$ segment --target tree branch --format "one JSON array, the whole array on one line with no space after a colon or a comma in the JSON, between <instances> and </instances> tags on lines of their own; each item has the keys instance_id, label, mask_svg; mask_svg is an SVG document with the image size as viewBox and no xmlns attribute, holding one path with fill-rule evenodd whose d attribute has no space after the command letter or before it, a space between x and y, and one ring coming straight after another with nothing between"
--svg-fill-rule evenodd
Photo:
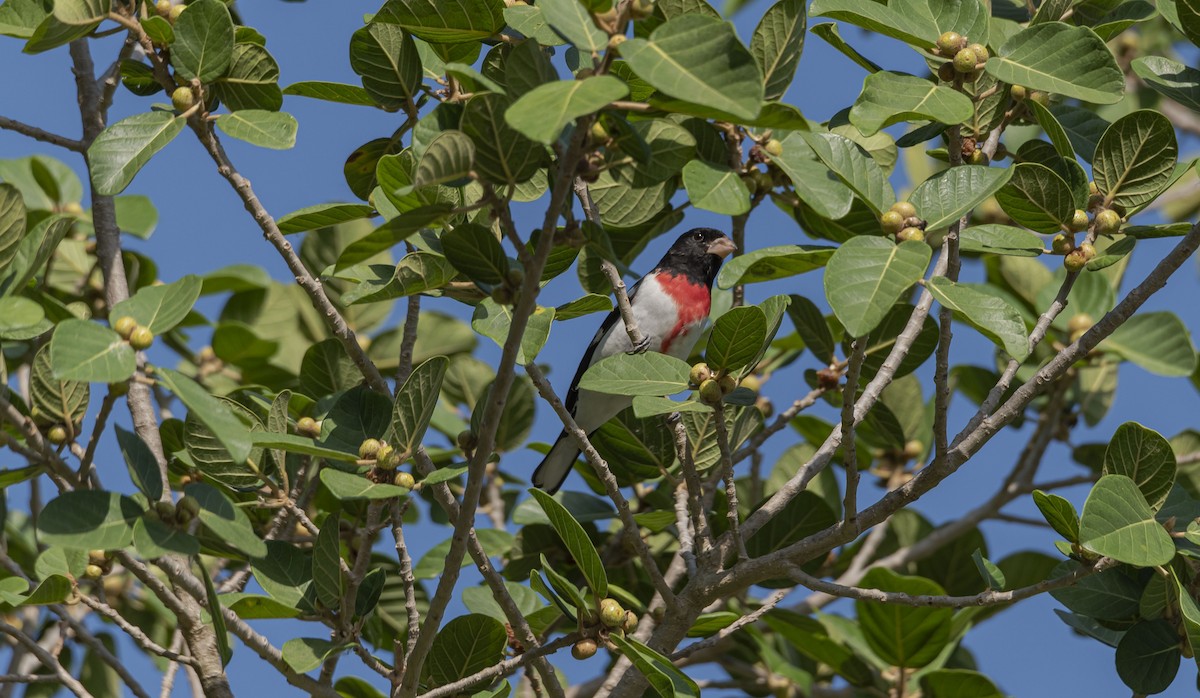
<instances>
[{"instance_id":1,"label":"tree branch","mask_svg":"<svg viewBox=\"0 0 1200 698\"><path fill-rule=\"evenodd\" d=\"M0 129L9 130L34 139L51 144L76 152L82 153L86 151L86 145L81 141L55 134L25 123L5 117L0 116Z\"/></svg>"}]
</instances>

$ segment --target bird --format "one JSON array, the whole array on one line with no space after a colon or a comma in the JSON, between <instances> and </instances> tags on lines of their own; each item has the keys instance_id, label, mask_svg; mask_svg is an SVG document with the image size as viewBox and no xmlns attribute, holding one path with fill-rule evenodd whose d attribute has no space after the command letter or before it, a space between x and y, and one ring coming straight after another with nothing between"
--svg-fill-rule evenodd
<instances>
[{"instance_id":1,"label":"bird","mask_svg":"<svg viewBox=\"0 0 1200 698\"><path fill-rule=\"evenodd\" d=\"M601 325L584 353L566 396L565 407L582 430L590 435L632 403L632 397L579 390L579 381L587 369L601 359L621 353L633 353L649 350L684 359L688 357L700 336L711 309L711 290L718 271L725 258L737 249L733 241L721 231L710 228L694 228L681 235L652 270L632 287L629 298L634 320L645 339L642 346L633 347L619 309L612 310ZM564 429L533 474L533 485L552 494L561 487L581 451L575 439Z\"/></svg>"}]
</instances>

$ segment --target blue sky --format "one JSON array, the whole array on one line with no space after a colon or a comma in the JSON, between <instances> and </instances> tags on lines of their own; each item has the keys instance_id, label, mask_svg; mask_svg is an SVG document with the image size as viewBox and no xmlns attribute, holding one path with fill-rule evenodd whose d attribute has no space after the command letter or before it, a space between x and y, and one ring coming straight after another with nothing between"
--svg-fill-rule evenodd
<instances>
[{"instance_id":1,"label":"blue sky","mask_svg":"<svg viewBox=\"0 0 1200 698\"><path fill-rule=\"evenodd\" d=\"M153 256L165 281L235 263L261 264L278 280L288 279L287 271L196 141L186 132L142 170L127 192L152 196L161 215L157 231L149 241L127 240L129 246ZM1111 649L1073 635L1052 613L1057 603L1045 595L1023 603L974 630L966 640L981 669L1013 696L1127 695L1113 668ZM226 138L230 156L274 216L325 201L354 201L342 177L342 163L352 150L369 139L390 134L400 117L375 110L288 97L284 105L301 123L296 148L285 152L261 150ZM349 68L347 45L363 14L377 10L378 0L312 0L302 3L249 0L240 3L245 22L261 30L280 66L284 85L303 80L356 81ZM21 54L18 40L0 39L0 114L72 136L80 132L69 58L65 48L34 56ZM1118 424L1134 419L1169 436L1193 425L1200 399L1186 380L1167 380L1126 365L1121 371L1117 406L1096 429L1079 429L1077 442L1106 441ZM795 82L785 99L814 120L824 120L853 101L862 86L863 70L810 34ZM1022 445L1029 428L995 438L973 461L916 505L935 524L956 518L993 492ZM563 391L599 317L594 315L556 326L540 359L551 367L554 384ZM984 524L992 561L1021 548L1053 553L1053 534L1045 529L993 522ZM1192 301L1198 291L1195 267L1187 264L1146 309L1174 309L1190 329L1200 328L1200 307ZM747 249L807 240L793 220L766 204L755 212L747 233ZM891 70L921 71L918 55L896 41L865 37L858 29L843 25L842 34L875 61ZM274 671L261 671L257 657L240 646L229 669L236 693L288 689ZM826 308L818 274L747 288L748 301L755 302L775 293L800 293ZM78 157L0 130L0 159L50 153L81 171ZM953 362L988 364L992 345L964 326L956 326ZM812 367L808 356L767 384L766 393L782 406L805 390L800 371ZM1041 478L1055 479L1081 473L1065 445L1056 442L1045 459ZM1140 244L1125 285L1137 282L1172 243L1168 240ZM319 634L319 630L280 620L257 624L278 645L299 633ZM546 288L544 304L559 303L581 295L573 274L565 274ZM146 110L151 102L121 89L113 109L113 120ZM735 22L746 43L767 0L754 0ZM1170 696L1194 695L1196 664L1185 660ZM689 208L684 227L706 225L728 230L728 219ZM549 441L559 431L551 411L539 405L539 422L533 438ZM653 242L633 267L642 273L661 255L673 235ZM151 664L125 651L129 664L154 692L158 682ZM537 456L526 450L506 457L506 470L520 472L536 465ZM106 66L119 49L119 38L94 43L96 64ZM521 204L515 211L520 229L540 223L541 207ZM106 443L99 460L114 469L108 482L125 480L115 449ZM470 309L450 301L426 300L423 306L469 318ZM447 528L430 528L414 538L432 545L450 534ZM588 677L600 664L561 663L576 678ZM878 497L883 491L866 481L859 501ZM497 359L496 346L481 338L482 359ZM1031 501L1009 508L1011 512L1036 517ZM952 427L963 423L970 412L965 404L952 415ZM981 269L967 264L964 279L981 281ZM1087 488L1063 493L1080 506ZM767 465L783 450L777 443L768 449ZM15 465L8 451L0 455L2 468ZM340 665L349 671L359 663L349 657ZM208 300L200 309L215 312L220 306ZM121 407L116 422L129 426ZM835 415L826 408L817 414L829 420ZM151 355L170 364L167 353Z\"/></svg>"}]
</instances>

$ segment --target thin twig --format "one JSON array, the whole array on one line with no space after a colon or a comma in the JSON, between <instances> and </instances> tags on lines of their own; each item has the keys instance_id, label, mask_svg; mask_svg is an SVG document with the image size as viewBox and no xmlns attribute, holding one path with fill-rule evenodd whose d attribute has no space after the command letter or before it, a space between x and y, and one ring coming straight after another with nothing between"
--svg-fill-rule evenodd
<instances>
[{"instance_id":1,"label":"thin twig","mask_svg":"<svg viewBox=\"0 0 1200 698\"><path fill-rule=\"evenodd\" d=\"M843 521L850 529L857 529L857 492L860 479L855 434L854 406L860 371L865 357L867 338L863 336L853 341L846 374L846 380L843 389L843 402L841 414L841 433L846 481L843 505L844 516Z\"/></svg>"},{"instance_id":2,"label":"thin twig","mask_svg":"<svg viewBox=\"0 0 1200 698\"><path fill-rule=\"evenodd\" d=\"M146 651L174 662L191 665L196 661L191 657L163 647L154 642L139 628L123 617L118 611L108 604L85 594L80 594L79 598L82 603L111 621L130 637L139 646Z\"/></svg>"},{"instance_id":3,"label":"thin twig","mask_svg":"<svg viewBox=\"0 0 1200 698\"><path fill-rule=\"evenodd\" d=\"M59 146L72 151L81 153L87 151L84 142L46 131L37 127L15 120L0 115L0 129L9 130L27 136L36 140Z\"/></svg>"},{"instance_id":4,"label":"thin twig","mask_svg":"<svg viewBox=\"0 0 1200 698\"><path fill-rule=\"evenodd\" d=\"M73 678L56 657L23 632L0 620L0 632L8 635L13 638L40 661L42 665L51 670L58 681L79 698L91 698L91 695L80 682Z\"/></svg>"},{"instance_id":5,"label":"thin twig","mask_svg":"<svg viewBox=\"0 0 1200 698\"><path fill-rule=\"evenodd\" d=\"M740 529L740 517L735 476L727 424L726 425L724 407L722 403L717 403L713 408L713 418L721 460L721 475L724 480L728 507L727 516L729 532L733 542L733 548L741 562L749 558Z\"/></svg>"},{"instance_id":6,"label":"thin twig","mask_svg":"<svg viewBox=\"0 0 1200 698\"><path fill-rule=\"evenodd\" d=\"M639 328L630 303L626 285L619 271L611 261L601 258L601 269L611 285L621 317L632 346L635 350L646 348L648 340ZM598 211L591 196L588 184L578 176L574 181L574 192L587 219L597 225L603 225Z\"/></svg>"},{"instance_id":7,"label":"thin twig","mask_svg":"<svg viewBox=\"0 0 1200 698\"><path fill-rule=\"evenodd\" d=\"M678 651L670 657L673 662L677 662L700 651L716 645L744 627L755 622L775 607L795 589L793 587L778 590L765 600L761 606L752 612L742 616L732 623L715 634Z\"/></svg>"},{"instance_id":8,"label":"thin twig","mask_svg":"<svg viewBox=\"0 0 1200 698\"><path fill-rule=\"evenodd\" d=\"M523 666L573 644L581 638L580 633L571 633L539 647L525 652L451 683L436 688L421 694L421 698L441 698L457 694L470 687L483 682L489 682L510 675Z\"/></svg>"},{"instance_id":9,"label":"thin twig","mask_svg":"<svg viewBox=\"0 0 1200 698\"><path fill-rule=\"evenodd\" d=\"M839 597L873 601L888 604L918 607L934 607L959 608L989 606L1014 602L1046 592L1073 585L1082 579L1120 564L1110 558L1102 558L1093 564L1081 567L1065 575L1009 591L991 590L967 596L933 595L912 595L901 592L891 592L874 589L845 586L819 579L805 572L798 566L793 566L788 572L789 576L810 589Z\"/></svg>"}]
</instances>

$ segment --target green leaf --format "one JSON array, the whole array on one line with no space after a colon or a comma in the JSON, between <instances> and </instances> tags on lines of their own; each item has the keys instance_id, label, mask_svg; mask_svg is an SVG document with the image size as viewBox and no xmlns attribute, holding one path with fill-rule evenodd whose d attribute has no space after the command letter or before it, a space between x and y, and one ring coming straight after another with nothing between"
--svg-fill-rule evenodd
<instances>
[{"instance_id":1,"label":"green leaf","mask_svg":"<svg viewBox=\"0 0 1200 698\"><path fill-rule=\"evenodd\" d=\"M453 44L487 39L500 32L505 26L503 11L505 4L500 0L389 0L374 17L374 21L399 25L418 38L434 43Z\"/></svg>"},{"instance_id":2,"label":"green leaf","mask_svg":"<svg viewBox=\"0 0 1200 698\"><path fill-rule=\"evenodd\" d=\"M133 482L149 501L157 501L161 498L163 490L163 482L153 453L141 438L135 433L124 430L118 425L114 425L117 441Z\"/></svg>"},{"instance_id":3,"label":"green leaf","mask_svg":"<svg viewBox=\"0 0 1200 698\"><path fill-rule=\"evenodd\" d=\"M368 103L374 103L386 109L397 110L412 104L422 80L421 61L416 45L408 33L396 25L374 22L355 31L350 41L350 64L355 73L361 76L364 89L370 99ZM329 94L347 97L354 95L343 90L336 90Z\"/></svg>"},{"instance_id":4,"label":"green leaf","mask_svg":"<svg viewBox=\"0 0 1200 698\"><path fill-rule=\"evenodd\" d=\"M472 328L495 341L497 345L503 347L510 331L513 311L511 306L499 304L487 297L477 305L472 317ZM555 309L538 305L530 316L518 350L517 362L523 365L533 361L547 341L555 315Z\"/></svg>"},{"instance_id":5,"label":"green leaf","mask_svg":"<svg viewBox=\"0 0 1200 698\"><path fill-rule=\"evenodd\" d=\"M1012 226L996 224L987 224L968 227L960 233L960 251L1028 257L1039 257L1046 247L1040 237L1026 230Z\"/></svg>"},{"instance_id":6,"label":"green leaf","mask_svg":"<svg viewBox=\"0 0 1200 698\"><path fill-rule=\"evenodd\" d=\"M508 257L496 236L491 230L477 224L467 223L441 234L442 252L455 268L474 281L484 284L496 285L505 283L509 269Z\"/></svg>"},{"instance_id":7,"label":"green leaf","mask_svg":"<svg viewBox=\"0 0 1200 698\"><path fill-rule=\"evenodd\" d=\"M921 675L920 680L922 695L926 698L956 698L966 696L973 698L1004 698L1005 694L1000 691L991 680L981 673L966 669L939 669Z\"/></svg>"},{"instance_id":8,"label":"green leaf","mask_svg":"<svg viewBox=\"0 0 1200 698\"><path fill-rule=\"evenodd\" d=\"M1010 180L996 192L996 198L1006 213L1017 222L1036 231L1045 233L1060 232L1063 226L1070 222L1076 208L1071 189L1061 176L1046 166L1037 163L1023 162L1012 167Z\"/></svg>"},{"instance_id":9,"label":"green leaf","mask_svg":"<svg viewBox=\"0 0 1200 698\"><path fill-rule=\"evenodd\" d=\"M894 191L886 176L875 160L859 145L846 137L834 134L803 133L803 136L818 158L877 214L888 209L895 201Z\"/></svg>"},{"instance_id":10,"label":"green leaf","mask_svg":"<svg viewBox=\"0 0 1200 698\"><path fill-rule=\"evenodd\" d=\"M55 48L66 45L93 32L98 24L76 25L64 24L52 15L47 15L37 26L26 45L24 49L24 53L33 54L40 53Z\"/></svg>"},{"instance_id":11,"label":"green leaf","mask_svg":"<svg viewBox=\"0 0 1200 698\"><path fill-rule=\"evenodd\" d=\"M447 130L441 133L428 145L413 174L413 186L420 187L442 184L449 184L455 186L467 178L472 169L475 156L475 146L471 139L461 131Z\"/></svg>"},{"instance_id":12,"label":"green leaf","mask_svg":"<svg viewBox=\"0 0 1200 698\"><path fill-rule=\"evenodd\" d=\"M1175 547L1169 535L1154 518L1151 509L1134 482L1124 475L1104 475L1096 484L1085 502L1080 523L1080 544L1088 550L1135 566L1144 567L1167 564L1174 557Z\"/></svg>"},{"instance_id":13,"label":"green leaf","mask_svg":"<svg viewBox=\"0 0 1200 698\"><path fill-rule=\"evenodd\" d=\"M749 48L763 74L764 82L764 100L772 101L781 99L792 81L803 49L807 20L804 0L779 0L764 13L753 34Z\"/></svg>"},{"instance_id":14,"label":"green leaf","mask_svg":"<svg viewBox=\"0 0 1200 698\"><path fill-rule=\"evenodd\" d=\"M443 356L434 356L416 367L398 391L392 415L392 429L395 438L392 444L400 454L413 452L420 445L435 409L443 380L450 360Z\"/></svg>"},{"instance_id":15,"label":"green leaf","mask_svg":"<svg viewBox=\"0 0 1200 698\"><path fill-rule=\"evenodd\" d=\"M195 537L185 531L168 525L158 520L143 517L134 521L133 530L133 544L139 555L147 559L159 557L170 554L193 555L200 553L200 543Z\"/></svg>"},{"instance_id":16,"label":"green leaf","mask_svg":"<svg viewBox=\"0 0 1200 698\"><path fill-rule=\"evenodd\" d=\"M1152 510L1157 510L1165 501L1174 483L1176 474L1176 458L1169 442L1157 432L1134 422L1127 422L1118 427L1110 441L1104 456L1103 475L1124 475L1135 483Z\"/></svg>"},{"instance_id":17,"label":"green leaf","mask_svg":"<svg viewBox=\"0 0 1200 698\"><path fill-rule=\"evenodd\" d=\"M623 58L637 74L656 89L671 97L721 110L739 118L754 119L760 112L764 98L763 77L752 55L738 40L732 24L704 15L690 14L671 19L654 30L649 39L631 38L621 45L620 51Z\"/></svg>"},{"instance_id":18,"label":"green leaf","mask_svg":"<svg viewBox=\"0 0 1200 698\"><path fill-rule=\"evenodd\" d=\"M0 183L0 272L5 271L12 260L17 254L20 243L25 234L26 226L26 211L20 191L13 185L9 183Z\"/></svg>"},{"instance_id":19,"label":"green leaf","mask_svg":"<svg viewBox=\"0 0 1200 698\"><path fill-rule=\"evenodd\" d=\"M304 97L337 103L362 106L375 106L376 102L364 88L353 85L323 81L301 81L282 89L282 94Z\"/></svg>"},{"instance_id":20,"label":"green leaf","mask_svg":"<svg viewBox=\"0 0 1200 698\"><path fill-rule=\"evenodd\" d=\"M602 599L608 595L608 581L603 562L582 526L574 518L567 509L550 495L539 489L531 488L528 492L536 499L549 520L551 525L562 540L597 599Z\"/></svg>"},{"instance_id":21,"label":"green leaf","mask_svg":"<svg viewBox=\"0 0 1200 698\"><path fill-rule=\"evenodd\" d=\"M246 43L237 43L234 49L232 62L226 74L212 85L214 95L232 111L256 109L277 111L282 107L283 95L278 85L279 67L272 55L262 46Z\"/></svg>"},{"instance_id":22,"label":"green leaf","mask_svg":"<svg viewBox=\"0 0 1200 698\"><path fill-rule=\"evenodd\" d=\"M746 213L750 210L750 193L740 175L730 167L701 160L692 160L683 169L683 182L692 204L698 208L724 215L736 216Z\"/></svg>"},{"instance_id":23,"label":"green leaf","mask_svg":"<svg viewBox=\"0 0 1200 698\"><path fill-rule=\"evenodd\" d=\"M323 468L320 474L321 481L333 497L341 501L363 499L371 500L386 499L408 495L409 489L388 483L375 483L368 479L365 474L358 474L340 471L333 468Z\"/></svg>"},{"instance_id":24,"label":"green leaf","mask_svg":"<svg viewBox=\"0 0 1200 698\"><path fill-rule=\"evenodd\" d=\"M933 278L926 286L940 303L1005 350L1014 360L1023 361L1029 354L1029 342L1025 324L1020 311L1004 298L987 291L987 286L954 282L941 276Z\"/></svg>"},{"instance_id":25,"label":"green leaf","mask_svg":"<svg viewBox=\"0 0 1200 698\"><path fill-rule=\"evenodd\" d=\"M548 145L557 141L564 128L578 118L598 111L614 101L625 97L629 91L627 85L617 78L607 75L603 75L579 80L556 81L538 86L523 95L509 107L504 116L508 125L534 141Z\"/></svg>"},{"instance_id":26,"label":"green leaf","mask_svg":"<svg viewBox=\"0 0 1200 698\"><path fill-rule=\"evenodd\" d=\"M527 38L534 39L536 43L535 49L539 51L541 46L556 46L566 43L554 29L550 27L540 6L520 5L513 5L505 8L504 15L509 27Z\"/></svg>"},{"instance_id":27,"label":"green leaf","mask_svg":"<svg viewBox=\"0 0 1200 698\"><path fill-rule=\"evenodd\" d=\"M1195 353L1186 327L1175 313L1163 311L1137 314L1117 328L1099 347L1103 351L1112 352L1152 373L1167 376L1190 376L1196 365Z\"/></svg>"},{"instance_id":28,"label":"green leaf","mask_svg":"<svg viewBox=\"0 0 1200 698\"><path fill-rule=\"evenodd\" d=\"M836 523L837 519L832 509L814 492L802 492L787 503L779 514L766 522L762 527L746 540L747 553L754 559L782 549ZM765 586L778 587L782 585L768 582ZM812 569L815 565L809 565L807 569Z\"/></svg>"},{"instance_id":29,"label":"green leaf","mask_svg":"<svg viewBox=\"0 0 1200 698\"><path fill-rule=\"evenodd\" d=\"M450 214L451 206L447 204L435 204L417 208L403 213L380 226L365 236L347 246L340 255L335 266L335 271L340 271L346 268L371 259L381 252L388 250L420 230L439 226Z\"/></svg>"},{"instance_id":30,"label":"green leaf","mask_svg":"<svg viewBox=\"0 0 1200 698\"><path fill-rule=\"evenodd\" d=\"M115 305L110 314L114 318L125 316L132 317L140 325L148 328L156 335L164 334L182 322L191 310L201 291L202 283L199 277L192 275L187 275L173 283L155 286L147 286L138 290L133 297Z\"/></svg>"},{"instance_id":31,"label":"green leaf","mask_svg":"<svg viewBox=\"0 0 1200 698\"><path fill-rule=\"evenodd\" d=\"M292 638L284 643L281 649L282 660L297 673L306 673L320 666L331 656L342 653L351 647L351 643L336 644L327 640L312 638Z\"/></svg>"},{"instance_id":32,"label":"green leaf","mask_svg":"<svg viewBox=\"0 0 1200 698\"><path fill-rule=\"evenodd\" d=\"M470 614L452 619L439 631L433 641L426 667L427 680L434 686L444 685L472 675L501 661L504 656L504 649L507 643L507 633L503 623L486 615L478 614Z\"/></svg>"},{"instance_id":33,"label":"green leaf","mask_svg":"<svg viewBox=\"0 0 1200 698\"><path fill-rule=\"evenodd\" d=\"M787 314L792 320L801 339L814 356L826 365L832 362L836 345L828 324L820 309L808 298L793 294L790 298L790 303L787 309Z\"/></svg>"},{"instance_id":34,"label":"green leaf","mask_svg":"<svg viewBox=\"0 0 1200 698\"><path fill-rule=\"evenodd\" d=\"M1117 645L1115 660L1117 672L1124 683L1137 694L1147 695L1165 692L1174 681L1180 664L1179 636L1171 622L1162 619L1141 621L1128 630Z\"/></svg>"},{"instance_id":35,"label":"green leaf","mask_svg":"<svg viewBox=\"0 0 1200 698\"><path fill-rule=\"evenodd\" d=\"M540 8L545 21L559 34L581 51L590 54L598 54L604 51L607 46L608 38L607 34L596 26L584 5L577 0L543 0L535 6Z\"/></svg>"},{"instance_id":36,"label":"green leaf","mask_svg":"<svg viewBox=\"0 0 1200 698\"><path fill-rule=\"evenodd\" d=\"M1200 111L1200 70L1160 56L1142 56L1133 60L1131 66L1136 74L1150 87L1161 94L1195 111Z\"/></svg>"},{"instance_id":37,"label":"green leaf","mask_svg":"<svg viewBox=\"0 0 1200 698\"><path fill-rule=\"evenodd\" d=\"M989 589L996 591L1000 591L1005 588L1006 582L1004 573L994 564L981 554L981 550L977 549L972 554L972 558L981 576L988 585Z\"/></svg>"},{"instance_id":38,"label":"green leaf","mask_svg":"<svg viewBox=\"0 0 1200 698\"><path fill-rule=\"evenodd\" d=\"M375 215L373 207L363 204L339 203L326 203L303 208L280 217L276 222L281 233L287 235L335 225L342 223L371 217Z\"/></svg>"},{"instance_id":39,"label":"green leaf","mask_svg":"<svg viewBox=\"0 0 1200 698\"><path fill-rule=\"evenodd\" d=\"M661 396L674 394L687 389L691 366L684 361L658 352L648 352L640 354L620 354L602 359L587 369L580 380L579 388L605 393L634 396L638 395Z\"/></svg>"},{"instance_id":40,"label":"green leaf","mask_svg":"<svg viewBox=\"0 0 1200 698\"><path fill-rule=\"evenodd\" d=\"M953 610L948 608L916 607L862 600L855 600L855 607L867 645L887 664L909 668L923 667L933 661L951 640ZM860 581L858 586L913 595L944 595L944 591L939 585L923 577L902 576L884 568L872 568Z\"/></svg>"},{"instance_id":41,"label":"green leaf","mask_svg":"<svg viewBox=\"0 0 1200 698\"><path fill-rule=\"evenodd\" d=\"M613 308L613 304L608 296L594 293L590 293L556 307L554 316L554 320L564 321L573 319L597 312L610 312Z\"/></svg>"},{"instance_id":42,"label":"green leaf","mask_svg":"<svg viewBox=\"0 0 1200 698\"><path fill-rule=\"evenodd\" d=\"M1093 178L1100 192L1106 196L1106 200L1131 211L1143 207L1158 196L1170 184L1176 163L1178 150L1174 128L1170 120L1156 111L1140 110L1131 113L1113 122L1100 138L1093 161Z\"/></svg>"},{"instance_id":43,"label":"green leaf","mask_svg":"<svg viewBox=\"0 0 1200 698\"><path fill-rule=\"evenodd\" d=\"M60 22L67 25L91 25L106 19L111 7L111 0L55 0L53 10L53 16Z\"/></svg>"},{"instance_id":44,"label":"green leaf","mask_svg":"<svg viewBox=\"0 0 1200 698\"><path fill-rule=\"evenodd\" d=\"M988 7L978 2L945 2L925 0L892 0L887 5L873 0L814 0L809 14L845 21L900 40L920 49L927 49L933 46L941 32L952 30L983 44L988 45Z\"/></svg>"},{"instance_id":45,"label":"green leaf","mask_svg":"<svg viewBox=\"0 0 1200 698\"><path fill-rule=\"evenodd\" d=\"M884 71L871 74L865 79L863 89L849 112L849 120L866 136L871 136L887 126L901 122L934 121L946 124L958 124L970 118L975 110L970 97L949 87L937 85L929 80L905 74Z\"/></svg>"},{"instance_id":46,"label":"green leaf","mask_svg":"<svg viewBox=\"0 0 1200 698\"><path fill-rule=\"evenodd\" d=\"M701 694L700 689L694 680L688 676L666 657L631 637L621 637L614 635L611 640L645 677L653 689L662 698L679 698L692 697L699 698Z\"/></svg>"},{"instance_id":47,"label":"green leaf","mask_svg":"<svg viewBox=\"0 0 1200 698\"><path fill-rule=\"evenodd\" d=\"M228 452L235 463L243 463L249 457L252 445L248 428L231 412L227 406L190 378L170 369L157 368L156 375L166 388L176 395L184 404L216 437Z\"/></svg>"},{"instance_id":48,"label":"green leaf","mask_svg":"<svg viewBox=\"0 0 1200 698\"><path fill-rule=\"evenodd\" d=\"M897 245L886 239L875 237L856 237L845 242L832 256L828 262L824 279L826 297L834 313L851 336L858 337L865 335L877 326L904 292L921 278L931 258L931 249L923 242L907 241Z\"/></svg>"},{"instance_id":49,"label":"green leaf","mask_svg":"<svg viewBox=\"0 0 1200 698\"><path fill-rule=\"evenodd\" d=\"M1048 107L1035 100L1027 100L1026 104L1037 121L1050 139L1056 151L1061 157L1074 160L1075 154L1068 134Z\"/></svg>"},{"instance_id":50,"label":"green leaf","mask_svg":"<svg viewBox=\"0 0 1200 698\"><path fill-rule=\"evenodd\" d=\"M290 149L295 145L298 126L295 118L287 113L253 109L248 109L222 115L216 121L218 128L228 136L265 148L280 150Z\"/></svg>"},{"instance_id":51,"label":"green leaf","mask_svg":"<svg viewBox=\"0 0 1200 698\"><path fill-rule=\"evenodd\" d=\"M179 75L188 80L196 79L206 83L222 76L231 64L235 41L234 23L224 3L219 0L198 0L189 4L186 12L182 14L174 24L175 40L171 47L171 62Z\"/></svg>"},{"instance_id":52,"label":"green leaf","mask_svg":"<svg viewBox=\"0 0 1200 698\"><path fill-rule=\"evenodd\" d=\"M35 589L30 592L20 605L25 606L47 605L61 603L71 596L73 584L67 577L55 574L42 579Z\"/></svg>"},{"instance_id":53,"label":"green leaf","mask_svg":"<svg viewBox=\"0 0 1200 698\"><path fill-rule=\"evenodd\" d=\"M1102 104L1116 103L1124 95L1124 80L1121 72L1103 40L1091 28L1071 26L1060 22L1049 22L1028 27L1009 38L986 64L986 71L1003 82Z\"/></svg>"},{"instance_id":54,"label":"green leaf","mask_svg":"<svg viewBox=\"0 0 1200 698\"><path fill-rule=\"evenodd\" d=\"M135 500L117 493L88 490L77 490L64 493L47 503L38 519L38 528L43 544L82 549L117 550L130 545L133 521L144 513Z\"/></svg>"},{"instance_id":55,"label":"green leaf","mask_svg":"<svg viewBox=\"0 0 1200 698\"><path fill-rule=\"evenodd\" d=\"M94 186L98 195L117 195L127 187L141 168L159 151L178 135L185 125L185 120L165 111L154 111L128 117L108 127L97 137L87 151Z\"/></svg>"},{"instance_id":56,"label":"green leaf","mask_svg":"<svg viewBox=\"0 0 1200 698\"><path fill-rule=\"evenodd\" d=\"M313 544L312 569L313 585L316 591L318 600L331 610L340 608L344 587L341 566L342 561L340 553L340 513L335 511L322 522L322 527Z\"/></svg>"},{"instance_id":57,"label":"green leaf","mask_svg":"<svg viewBox=\"0 0 1200 698\"><path fill-rule=\"evenodd\" d=\"M475 146L475 171L483 178L495 184L517 184L533 178L546 162L546 151L507 124L504 116L512 102L508 96L492 93L484 93L472 97L464 107L461 125L462 131L470 137Z\"/></svg>"},{"instance_id":58,"label":"green leaf","mask_svg":"<svg viewBox=\"0 0 1200 698\"><path fill-rule=\"evenodd\" d=\"M136 368L135 353L131 346L115 332L94 322L71 318L58 324L51 339L50 348L50 362L56 379L89 382L115 383L123 381L131 376Z\"/></svg>"},{"instance_id":59,"label":"green leaf","mask_svg":"<svg viewBox=\"0 0 1200 698\"><path fill-rule=\"evenodd\" d=\"M41 413L35 420L41 423L56 423L64 425L81 423L86 413L90 396L90 385L83 381L60 381L54 375L50 355L51 347L43 346L35 355L30 374L30 387L32 407Z\"/></svg>"},{"instance_id":60,"label":"green leaf","mask_svg":"<svg viewBox=\"0 0 1200 698\"><path fill-rule=\"evenodd\" d=\"M220 595L222 604L243 619L247 620L260 619L279 619L294 618L300 615L301 611L296 607L286 605L268 596L235 592L233 593Z\"/></svg>"},{"instance_id":61,"label":"green leaf","mask_svg":"<svg viewBox=\"0 0 1200 698\"><path fill-rule=\"evenodd\" d=\"M1079 516L1070 501L1058 495L1046 493L1040 490L1034 490L1033 495L1034 502L1045 519L1055 531L1072 543L1077 543L1079 539Z\"/></svg>"},{"instance_id":62,"label":"green leaf","mask_svg":"<svg viewBox=\"0 0 1200 698\"><path fill-rule=\"evenodd\" d=\"M261 557L267 555L267 548L260 535L256 533L246 513L217 488L204 483L193 483L183 488L186 494L196 499L200 505L199 520L210 532L223 541L252 557Z\"/></svg>"},{"instance_id":63,"label":"green leaf","mask_svg":"<svg viewBox=\"0 0 1200 698\"><path fill-rule=\"evenodd\" d=\"M706 361L715 370L723 370L736 375L754 359L766 338L767 329L765 316L762 310L755 306L743 306L730 309L715 321L709 339L706 352Z\"/></svg>"},{"instance_id":64,"label":"green leaf","mask_svg":"<svg viewBox=\"0 0 1200 698\"><path fill-rule=\"evenodd\" d=\"M274 432L252 431L251 436L251 442L255 448L274 449L287 452L313 456L329 460L353 463L359 458L356 452L341 451L318 445L310 438L297 435Z\"/></svg>"},{"instance_id":65,"label":"green leaf","mask_svg":"<svg viewBox=\"0 0 1200 698\"><path fill-rule=\"evenodd\" d=\"M443 572L452 540L446 539L431 548L413 568L413 573L416 579L431 579L439 577ZM500 557L508 554L513 545L513 537L510 533L493 529L478 529L476 533L483 548L489 557ZM473 564L469 558L463 558L462 567Z\"/></svg>"},{"instance_id":66,"label":"green leaf","mask_svg":"<svg viewBox=\"0 0 1200 698\"><path fill-rule=\"evenodd\" d=\"M840 178L816 158L815 154L804 138L803 132L791 133L781 141L783 152L777 156L772 156L771 161L780 167L791 181L797 197L819 215L827 219L836 220L845 217L851 208L855 193L842 182Z\"/></svg>"},{"instance_id":67,"label":"green leaf","mask_svg":"<svg viewBox=\"0 0 1200 698\"><path fill-rule=\"evenodd\" d=\"M266 543L267 554L250 560L255 579L272 598L281 603L295 608L300 607L312 584L312 575L311 554L300 550L289 544L269 539Z\"/></svg>"},{"instance_id":68,"label":"green leaf","mask_svg":"<svg viewBox=\"0 0 1200 698\"><path fill-rule=\"evenodd\" d=\"M1176 0L1174 6L1177 22L1173 22L1192 43L1200 46L1200 0ZM1165 16L1170 3L1160 3L1160 10Z\"/></svg>"},{"instance_id":69,"label":"green leaf","mask_svg":"<svg viewBox=\"0 0 1200 698\"><path fill-rule=\"evenodd\" d=\"M717 286L722 289L731 288L736 285L762 282L789 277L821 268L826 264L836 248L827 246L805 245L782 245L762 249L735 257L724 265L718 275Z\"/></svg>"},{"instance_id":70,"label":"green leaf","mask_svg":"<svg viewBox=\"0 0 1200 698\"><path fill-rule=\"evenodd\" d=\"M144 239L148 239L154 231L158 222L158 213L149 197L139 195L115 196L114 201L117 223L122 232Z\"/></svg>"},{"instance_id":71,"label":"green leaf","mask_svg":"<svg viewBox=\"0 0 1200 698\"><path fill-rule=\"evenodd\" d=\"M946 169L933 175L916 187L908 199L915 206L920 216L926 220L926 230L933 231L948 227L962 216L993 195L1008 182L1013 170L1009 168L995 168L983 166L965 165Z\"/></svg>"}]
</instances>

